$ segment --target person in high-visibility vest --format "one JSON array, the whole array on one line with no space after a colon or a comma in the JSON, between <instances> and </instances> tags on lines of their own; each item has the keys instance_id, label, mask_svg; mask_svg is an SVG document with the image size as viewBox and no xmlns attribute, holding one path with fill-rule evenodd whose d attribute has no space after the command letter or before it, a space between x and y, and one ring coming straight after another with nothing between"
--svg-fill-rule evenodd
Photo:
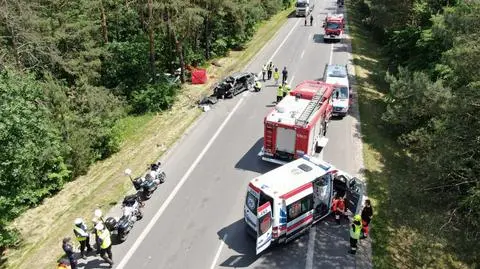
<instances>
[{"instance_id":1,"label":"person in high-visibility vest","mask_svg":"<svg viewBox=\"0 0 480 269\"><path fill-rule=\"evenodd\" d=\"M95 227L98 237L100 245L100 254L103 259L108 263L110 264L110 268L114 267L113 266L113 260L111 248L112 243L111 240L111 236L109 230L102 224L104 223L98 223Z\"/></svg>"},{"instance_id":2,"label":"person in high-visibility vest","mask_svg":"<svg viewBox=\"0 0 480 269\"><path fill-rule=\"evenodd\" d=\"M275 85L278 85L278 81L280 77L280 73L278 72L278 68L275 68L275 72L273 73L273 77L275 81Z\"/></svg>"},{"instance_id":3,"label":"person in high-visibility vest","mask_svg":"<svg viewBox=\"0 0 480 269\"><path fill-rule=\"evenodd\" d=\"M360 238L362 227L361 220L361 216L359 215L355 215L353 219L353 221L350 227L349 226L350 240L350 246L351 248L349 252L351 254L356 254L358 241Z\"/></svg>"},{"instance_id":4,"label":"person in high-visibility vest","mask_svg":"<svg viewBox=\"0 0 480 269\"><path fill-rule=\"evenodd\" d=\"M265 77L267 70L267 66L265 63L262 68L262 80L265 81Z\"/></svg>"},{"instance_id":5,"label":"person in high-visibility vest","mask_svg":"<svg viewBox=\"0 0 480 269\"><path fill-rule=\"evenodd\" d=\"M277 103L278 103L282 100L283 96L283 86L281 85L279 85L277 91Z\"/></svg>"},{"instance_id":6,"label":"person in high-visibility vest","mask_svg":"<svg viewBox=\"0 0 480 269\"><path fill-rule=\"evenodd\" d=\"M75 219L73 230L77 240L79 241L80 245L80 249L82 258L86 257L85 253L85 249L87 249L87 252L91 252L92 248L90 244L90 238L87 226L81 218L76 218L78 219Z\"/></svg>"},{"instance_id":7,"label":"person in high-visibility vest","mask_svg":"<svg viewBox=\"0 0 480 269\"><path fill-rule=\"evenodd\" d=\"M286 84L283 88L283 97L286 97L289 93L291 89L291 86L288 84Z\"/></svg>"},{"instance_id":8,"label":"person in high-visibility vest","mask_svg":"<svg viewBox=\"0 0 480 269\"><path fill-rule=\"evenodd\" d=\"M255 91L258 92L262 89L262 83L261 85L260 81L257 80L255 83L254 88Z\"/></svg>"},{"instance_id":9,"label":"person in high-visibility vest","mask_svg":"<svg viewBox=\"0 0 480 269\"><path fill-rule=\"evenodd\" d=\"M274 67L273 62L270 62L267 67L267 70L268 80L270 80L272 76L272 72Z\"/></svg>"}]
</instances>

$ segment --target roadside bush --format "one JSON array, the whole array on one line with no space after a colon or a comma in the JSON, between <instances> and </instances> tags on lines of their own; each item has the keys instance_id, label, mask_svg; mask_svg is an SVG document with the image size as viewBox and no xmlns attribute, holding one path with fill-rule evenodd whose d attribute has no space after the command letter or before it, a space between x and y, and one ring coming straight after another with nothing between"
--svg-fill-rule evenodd
<instances>
[{"instance_id":1,"label":"roadside bush","mask_svg":"<svg viewBox=\"0 0 480 269\"><path fill-rule=\"evenodd\" d=\"M142 90L135 91L133 95L133 112L139 114L149 112L155 112L167 109L171 107L175 99L175 96L179 87L175 84L173 84L166 82L160 82L156 84L149 84Z\"/></svg>"}]
</instances>

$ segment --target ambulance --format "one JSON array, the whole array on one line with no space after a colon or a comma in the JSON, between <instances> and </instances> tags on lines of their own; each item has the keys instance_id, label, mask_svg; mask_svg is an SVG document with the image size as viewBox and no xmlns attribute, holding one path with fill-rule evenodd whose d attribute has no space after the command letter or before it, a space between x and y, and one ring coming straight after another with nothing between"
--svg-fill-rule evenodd
<instances>
[{"instance_id":1,"label":"ambulance","mask_svg":"<svg viewBox=\"0 0 480 269\"><path fill-rule=\"evenodd\" d=\"M333 108L333 101L332 96L333 90L333 86L321 81L304 81L295 87L290 94L283 98L267 115L264 119L264 133L263 146L261 150L258 154L263 160L279 164L285 164L305 154L310 155L320 154L322 150L326 145L328 140L325 136Z\"/></svg>"},{"instance_id":2,"label":"ambulance","mask_svg":"<svg viewBox=\"0 0 480 269\"><path fill-rule=\"evenodd\" d=\"M248 184L244 209L244 218L247 233L256 238L256 253L259 254L273 244L288 243L306 232L315 224L330 214L334 195L344 196L347 207L352 214L358 214L363 203L365 187L364 182L337 169L333 165L314 157L305 155L300 158L253 179Z\"/></svg>"}]
</instances>

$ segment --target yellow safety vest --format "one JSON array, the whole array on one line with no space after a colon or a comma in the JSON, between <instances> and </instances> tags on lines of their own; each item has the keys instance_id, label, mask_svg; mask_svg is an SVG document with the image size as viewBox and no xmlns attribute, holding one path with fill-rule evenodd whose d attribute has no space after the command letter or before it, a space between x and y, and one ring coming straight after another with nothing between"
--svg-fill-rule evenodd
<instances>
[{"instance_id":1,"label":"yellow safety vest","mask_svg":"<svg viewBox=\"0 0 480 269\"><path fill-rule=\"evenodd\" d=\"M354 239L358 239L357 240L360 238L361 230L361 225L357 225L353 224L354 228L353 230L351 226L350 229L350 237Z\"/></svg>"},{"instance_id":2,"label":"yellow safety vest","mask_svg":"<svg viewBox=\"0 0 480 269\"><path fill-rule=\"evenodd\" d=\"M265 64L262 69L263 72L266 72L267 71L267 67Z\"/></svg>"},{"instance_id":3,"label":"yellow safety vest","mask_svg":"<svg viewBox=\"0 0 480 269\"><path fill-rule=\"evenodd\" d=\"M258 81L257 80L256 85L257 88L261 88L262 86L260 82Z\"/></svg>"},{"instance_id":4,"label":"yellow safety vest","mask_svg":"<svg viewBox=\"0 0 480 269\"><path fill-rule=\"evenodd\" d=\"M286 94L288 94L290 92L291 88L286 86L285 85L284 89L283 89Z\"/></svg>"},{"instance_id":5,"label":"yellow safety vest","mask_svg":"<svg viewBox=\"0 0 480 269\"><path fill-rule=\"evenodd\" d=\"M280 75L279 76L279 72L274 72L273 76L275 80L276 79L279 79Z\"/></svg>"},{"instance_id":6,"label":"yellow safety vest","mask_svg":"<svg viewBox=\"0 0 480 269\"><path fill-rule=\"evenodd\" d=\"M99 238L100 238L102 242L100 246L101 249L105 249L109 247L111 245L111 241L110 232L106 229L102 230L104 231L97 231L97 234Z\"/></svg>"},{"instance_id":7,"label":"yellow safety vest","mask_svg":"<svg viewBox=\"0 0 480 269\"><path fill-rule=\"evenodd\" d=\"M277 96L283 96L283 90L282 86L279 86L277 90Z\"/></svg>"},{"instance_id":8,"label":"yellow safety vest","mask_svg":"<svg viewBox=\"0 0 480 269\"><path fill-rule=\"evenodd\" d=\"M74 228L75 232L76 231L78 232L75 234L78 241L84 241L88 238L85 236L81 236L80 234L86 233L85 232L85 231L79 227L75 225Z\"/></svg>"}]
</instances>

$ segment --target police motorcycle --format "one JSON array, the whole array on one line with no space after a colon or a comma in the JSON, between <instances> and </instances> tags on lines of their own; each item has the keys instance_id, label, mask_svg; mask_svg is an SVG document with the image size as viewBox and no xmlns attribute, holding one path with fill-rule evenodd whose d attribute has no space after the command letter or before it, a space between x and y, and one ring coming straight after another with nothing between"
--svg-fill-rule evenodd
<instances>
[{"instance_id":1,"label":"police motorcycle","mask_svg":"<svg viewBox=\"0 0 480 269\"><path fill-rule=\"evenodd\" d=\"M102 214L100 210L95 210L95 215L97 218L102 220L105 226L112 234L116 234L117 237L120 242L124 242L127 238L130 231L132 229L135 222L143 218L143 214L141 210L142 204L140 198L137 194L132 195L125 196L122 204L122 216L118 218L119 217L109 217L103 221Z\"/></svg>"},{"instance_id":2,"label":"police motorcycle","mask_svg":"<svg viewBox=\"0 0 480 269\"><path fill-rule=\"evenodd\" d=\"M132 175L132 170L127 168L124 172L127 176L128 175L134 187L138 191L140 191L144 199L146 200L150 199L154 191L157 189L158 185L165 182L166 176L165 172L162 171L160 167L161 163L157 162L150 165L150 167L146 174L142 177L143 176L132 178L131 173Z\"/></svg>"}]
</instances>

